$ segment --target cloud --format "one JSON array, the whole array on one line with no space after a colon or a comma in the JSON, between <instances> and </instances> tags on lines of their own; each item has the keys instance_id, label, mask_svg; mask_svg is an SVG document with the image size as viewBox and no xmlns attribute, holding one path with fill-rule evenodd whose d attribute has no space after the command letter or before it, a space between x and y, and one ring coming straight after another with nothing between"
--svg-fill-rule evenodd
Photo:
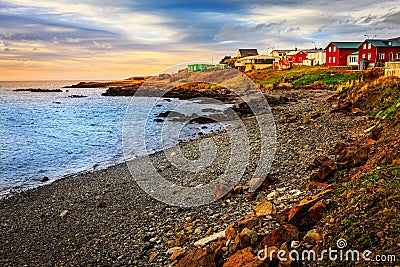
<instances>
[{"instance_id":1,"label":"cloud","mask_svg":"<svg viewBox=\"0 0 400 267\"><path fill-rule=\"evenodd\" d=\"M223 41L242 41L246 40L250 42L258 40L263 39L273 34L278 34L285 29L286 20L283 20L279 22L267 23L262 23L254 25L240 25L242 24L237 25L229 24L224 26L215 37L215 40L222 42Z\"/></svg>"},{"instance_id":2,"label":"cloud","mask_svg":"<svg viewBox=\"0 0 400 267\"><path fill-rule=\"evenodd\" d=\"M356 41L363 40L365 34L382 38L386 38L399 36L400 12L397 1L391 0L364 0L362 4L345 0L269 0L211 0L195 1L173 0L169 1L127 0L0 0L0 67L5 65L4 61L35 61L41 66L41 70L45 71L46 62L54 62L53 67L63 68L65 61L72 65L83 66L82 62L101 62L105 66L127 60L130 64L121 64L113 67L124 73L139 71L144 74L142 70L133 69L136 61L144 69L158 71L162 68L183 61L198 59L213 59L235 54L237 49L243 47L256 47L261 53L268 47L292 48L296 46L300 48L313 47L312 41L319 47L323 47L332 40ZM75 69L65 67L69 72ZM122 71L121 66L127 68Z\"/></svg>"},{"instance_id":3,"label":"cloud","mask_svg":"<svg viewBox=\"0 0 400 267\"><path fill-rule=\"evenodd\" d=\"M397 26L400 25L400 11L394 11L396 12L391 12L383 16L382 17L380 22L386 24L394 26L397 25Z\"/></svg>"},{"instance_id":4,"label":"cloud","mask_svg":"<svg viewBox=\"0 0 400 267\"><path fill-rule=\"evenodd\" d=\"M101 42L93 41L93 43L95 47L96 48L102 50L107 50L112 49L112 47L109 43L105 42Z\"/></svg>"}]
</instances>

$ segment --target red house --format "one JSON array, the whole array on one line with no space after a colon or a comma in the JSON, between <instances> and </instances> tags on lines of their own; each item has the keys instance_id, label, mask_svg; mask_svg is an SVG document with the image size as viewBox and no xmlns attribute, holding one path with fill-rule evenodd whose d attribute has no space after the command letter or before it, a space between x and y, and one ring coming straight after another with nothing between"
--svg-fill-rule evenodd
<instances>
[{"instance_id":1,"label":"red house","mask_svg":"<svg viewBox=\"0 0 400 267\"><path fill-rule=\"evenodd\" d=\"M288 60L291 64L296 65L301 65L303 64L303 60L307 59L307 55L303 51L299 51L295 50L296 51L292 51L286 54L286 60Z\"/></svg>"},{"instance_id":2,"label":"red house","mask_svg":"<svg viewBox=\"0 0 400 267\"><path fill-rule=\"evenodd\" d=\"M353 52L357 51L358 48L361 44L361 42L332 42L325 48L326 50L326 66L347 66L347 55Z\"/></svg>"},{"instance_id":3,"label":"red house","mask_svg":"<svg viewBox=\"0 0 400 267\"><path fill-rule=\"evenodd\" d=\"M363 61L369 64L365 65L368 67L383 66L385 62L400 61L400 41L396 40L389 40L367 39L360 45L358 49L359 53L359 62Z\"/></svg>"}]
</instances>

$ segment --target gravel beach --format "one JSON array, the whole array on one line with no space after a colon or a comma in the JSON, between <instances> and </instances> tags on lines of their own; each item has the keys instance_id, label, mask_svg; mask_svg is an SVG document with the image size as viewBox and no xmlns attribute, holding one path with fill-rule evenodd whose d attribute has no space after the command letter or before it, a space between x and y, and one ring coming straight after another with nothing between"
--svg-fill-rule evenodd
<instances>
[{"instance_id":1,"label":"gravel beach","mask_svg":"<svg viewBox=\"0 0 400 267\"><path fill-rule=\"evenodd\" d=\"M182 208L169 206L154 199L145 193L131 176L126 164L119 164L106 169L72 176L41 187L23 192L0 201L0 266L169 266L172 262L167 252L173 246L187 247L205 236L222 231L231 223L251 211L258 199L271 193L276 192L271 198L280 210L313 193L303 188L309 181L310 172L308 166L316 156L324 155L339 142L347 143L356 138L368 121L368 116L350 116L337 113L331 113L324 101L334 92L323 90L297 90L280 92L291 100L288 104L272 107L276 125L277 139L276 153L271 171L270 178L275 182L253 199L247 199L245 194L238 193L201 207L193 208ZM178 182L179 177L166 165L164 153L158 153L151 156L153 162L157 162L161 173L172 181ZM182 145L183 151L189 158L195 158L199 139ZM257 131L254 120L247 118L245 123L251 135L256 136ZM213 135L218 147L227 147L227 139L221 134ZM253 151L252 156L257 157L257 137L250 141ZM253 167L250 163L245 173L243 183L250 178ZM138 160L130 163L133 168L139 170L143 167ZM266 220L264 232L276 226ZM224 158L225 152L222 148L220 158ZM183 235L177 237L176 233L182 231ZM213 175L218 175L218 171L212 171Z\"/></svg>"}]
</instances>

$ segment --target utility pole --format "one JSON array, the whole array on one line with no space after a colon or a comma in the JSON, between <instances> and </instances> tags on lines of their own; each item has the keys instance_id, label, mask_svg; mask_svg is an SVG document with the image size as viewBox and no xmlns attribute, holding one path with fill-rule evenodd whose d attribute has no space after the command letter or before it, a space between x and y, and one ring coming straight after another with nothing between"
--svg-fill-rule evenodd
<instances>
[{"instance_id":1,"label":"utility pole","mask_svg":"<svg viewBox=\"0 0 400 267\"><path fill-rule=\"evenodd\" d=\"M318 49L317 48L316 43L312 41L311 43L315 44L314 45L314 50Z\"/></svg>"}]
</instances>

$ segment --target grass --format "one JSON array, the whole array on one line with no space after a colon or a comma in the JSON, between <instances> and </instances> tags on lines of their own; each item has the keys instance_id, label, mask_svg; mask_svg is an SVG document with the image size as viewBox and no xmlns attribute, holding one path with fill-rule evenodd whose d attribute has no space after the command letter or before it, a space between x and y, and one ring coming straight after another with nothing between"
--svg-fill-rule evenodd
<instances>
[{"instance_id":1,"label":"grass","mask_svg":"<svg viewBox=\"0 0 400 267\"><path fill-rule=\"evenodd\" d=\"M292 83L293 86L298 87L302 87L311 86L316 82L318 82L327 86L328 87L334 87L343 83L354 80L359 79L360 75L361 74L352 74L347 76L341 73L319 72L320 73L308 74L307 74L298 79L293 82Z\"/></svg>"},{"instance_id":2,"label":"grass","mask_svg":"<svg viewBox=\"0 0 400 267\"><path fill-rule=\"evenodd\" d=\"M322 70L318 67L297 66L293 66L293 69L278 71L273 69L253 71L246 73L257 85L272 85L272 89L283 87L281 85L286 82L290 84L290 87L297 88L303 88L307 87L316 88L321 88L321 84L325 88L334 88L339 85L351 81L360 79L361 74L348 74Z\"/></svg>"},{"instance_id":3,"label":"grass","mask_svg":"<svg viewBox=\"0 0 400 267\"><path fill-rule=\"evenodd\" d=\"M367 172L358 180L344 183L335 190L335 201L339 205L327 215L334 218L340 222L336 229L332 229L331 236L340 236L346 239L355 248L360 250L364 249L374 250L377 254L380 248L382 254L388 254L400 241L398 215L399 217L400 195L399 191L400 185L400 165L395 164L377 167ZM378 231L384 232L384 238L382 239L377 236ZM383 239L386 243L382 246L379 245Z\"/></svg>"}]
</instances>

